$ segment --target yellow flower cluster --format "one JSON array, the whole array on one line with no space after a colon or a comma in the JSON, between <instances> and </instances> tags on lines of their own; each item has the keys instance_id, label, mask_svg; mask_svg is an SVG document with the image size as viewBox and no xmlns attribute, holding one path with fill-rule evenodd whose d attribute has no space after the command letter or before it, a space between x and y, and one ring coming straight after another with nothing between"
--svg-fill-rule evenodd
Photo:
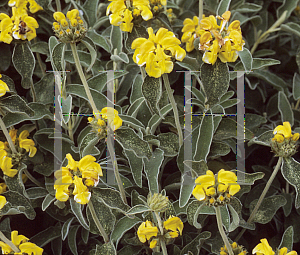
<instances>
[{"instance_id":1,"label":"yellow flower cluster","mask_svg":"<svg viewBox=\"0 0 300 255\"><path fill-rule=\"evenodd\" d=\"M155 248L159 239L160 238L155 238L159 235L159 231L158 229L152 222L147 220L147 221L142 223L139 227L137 233L139 240L144 244L147 240L151 242L150 243L149 245L151 249ZM165 231L160 236L163 236L168 239L171 238L175 238L179 236L179 234L182 235L182 231L184 226L182 221L181 221L179 217L170 216L169 219L163 222L163 226Z\"/></svg>"},{"instance_id":2,"label":"yellow flower cluster","mask_svg":"<svg viewBox=\"0 0 300 255\"><path fill-rule=\"evenodd\" d=\"M18 231L12 231L11 234L11 240L14 245L20 250L20 252L14 253L10 246L7 244L1 241L0 242L0 246L2 250L2 254L13 254L18 255L27 254L42 255L43 251L44 250L35 244L27 241L29 240L29 239L23 235L18 235Z\"/></svg>"},{"instance_id":3,"label":"yellow flower cluster","mask_svg":"<svg viewBox=\"0 0 300 255\"><path fill-rule=\"evenodd\" d=\"M76 8L72 10L67 12L67 17L61 12L55 12L53 15L54 19L58 22L53 22L53 29L56 35L60 40L61 41L66 43L73 42L77 42L84 38L87 30L83 21L79 16L79 12Z\"/></svg>"},{"instance_id":4,"label":"yellow flower cluster","mask_svg":"<svg viewBox=\"0 0 300 255\"><path fill-rule=\"evenodd\" d=\"M0 80L0 97L4 96L5 95L7 91L10 91L7 85L4 81ZM0 78L2 78L2 76L0 73Z\"/></svg>"},{"instance_id":5,"label":"yellow flower cluster","mask_svg":"<svg viewBox=\"0 0 300 255\"><path fill-rule=\"evenodd\" d=\"M7 201L5 197L0 195L0 210L3 208ZM0 183L0 194L4 193L6 191L7 187L8 186L4 183Z\"/></svg>"},{"instance_id":6,"label":"yellow flower cluster","mask_svg":"<svg viewBox=\"0 0 300 255\"><path fill-rule=\"evenodd\" d=\"M299 133L296 133L292 134L290 122L284 122L283 125L279 125L275 128L273 132L274 136L272 140L271 146L273 151L275 152L277 156L287 157L291 156L295 154L298 146L297 147L297 142L299 139Z\"/></svg>"},{"instance_id":7,"label":"yellow flower cluster","mask_svg":"<svg viewBox=\"0 0 300 255\"><path fill-rule=\"evenodd\" d=\"M253 254L262 255L274 255L275 253L272 249L272 248L269 244L266 238L260 240L261 242L254 248L252 252ZM289 253L286 247L282 247L277 254L280 255L297 255L297 252L295 251L290 251Z\"/></svg>"},{"instance_id":8,"label":"yellow flower cluster","mask_svg":"<svg viewBox=\"0 0 300 255\"><path fill-rule=\"evenodd\" d=\"M10 17L4 13L0 13L0 42L4 42L10 44L13 39L18 39L25 40L27 39L29 41L36 37L36 30L39 26L37 22L34 18L29 16L27 12L28 12L27 4L30 3L29 9L32 14L40 10L44 9L33 0L10 0L8 4L12 7L12 17Z\"/></svg>"},{"instance_id":9,"label":"yellow flower cluster","mask_svg":"<svg viewBox=\"0 0 300 255\"><path fill-rule=\"evenodd\" d=\"M9 131L9 134L14 144L17 151L17 154L13 154L11 150L8 145L8 142L4 142L0 141L0 166L4 174L10 177L14 177L17 174L18 170L16 169L11 169L14 167L18 168L18 167L22 160L26 152L29 152L29 157L33 157L36 154L37 150L34 142L32 139L28 139L29 133L27 130L22 131L17 139L17 129L13 129Z\"/></svg>"},{"instance_id":10,"label":"yellow flower cluster","mask_svg":"<svg viewBox=\"0 0 300 255\"><path fill-rule=\"evenodd\" d=\"M99 182L99 176L103 176L102 170L100 165L94 161L96 160L93 156L89 155L82 158L79 162L74 160L71 154L67 154L66 157L68 160L68 165L60 170L56 171L54 175L57 179L54 184L54 188L56 191L56 195L57 200L64 202L68 200L71 193L74 195L74 200L78 203L82 204L86 204L90 201L91 193L88 187L97 186Z\"/></svg>"},{"instance_id":11,"label":"yellow flower cluster","mask_svg":"<svg viewBox=\"0 0 300 255\"><path fill-rule=\"evenodd\" d=\"M166 73L170 73L173 69L174 65L172 59L173 58L179 61L182 61L186 55L186 51L179 46L181 42L173 33L164 28L159 29L155 35L153 32L153 30L150 26L148 29L149 38L138 38L133 41L131 48L135 50L133 57L134 62L141 66L146 65L145 69L149 76L159 78L162 74Z\"/></svg>"},{"instance_id":12,"label":"yellow flower cluster","mask_svg":"<svg viewBox=\"0 0 300 255\"><path fill-rule=\"evenodd\" d=\"M182 41L186 43L186 49L188 52L194 50L194 41L198 36L200 41L199 46L199 50L205 51L202 59L205 63L213 65L216 61L218 57L223 62L235 62L238 57L237 51L242 51L245 43L242 37L240 25L240 21L236 20L231 23L227 28L226 24L227 24L229 20L231 15L230 11L226 11L221 17L217 15L217 18L211 15L208 17L203 16L200 22L198 18L194 16L193 20L189 19L185 19L184 23ZM222 20L219 26L217 22L217 19Z\"/></svg>"},{"instance_id":13,"label":"yellow flower cluster","mask_svg":"<svg viewBox=\"0 0 300 255\"><path fill-rule=\"evenodd\" d=\"M248 252L243 248L244 247L239 245L235 242L233 242L231 245L233 252L236 255L246 255ZM226 245L223 247L221 247L220 254L221 255L228 255L229 253L227 249Z\"/></svg>"},{"instance_id":14,"label":"yellow flower cluster","mask_svg":"<svg viewBox=\"0 0 300 255\"><path fill-rule=\"evenodd\" d=\"M88 119L89 123L92 127L94 132L98 134L99 138L100 139L105 138L107 133L107 126L109 126L112 130L116 130L120 127L121 127L123 122L121 118L118 115L118 111L113 108L109 107L104 107L98 114L100 115L96 116L100 118L96 118L90 117Z\"/></svg>"},{"instance_id":15,"label":"yellow flower cluster","mask_svg":"<svg viewBox=\"0 0 300 255\"><path fill-rule=\"evenodd\" d=\"M141 19L146 21L152 19L153 15L150 9L149 0L108 0L112 2L108 6L106 11L106 15L109 15L110 23L115 26L120 26L120 30L127 32L131 32L133 27L133 19ZM131 6L127 6L127 4L130 5Z\"/></svg>"},{"instance_id":16,"label":"yellow flower cluster","mask_svg":"<svg viewBox=\"0 0 300 255\"><path fill-rule=\"evenodd\" d=\"M206 200L207 205L214 206L223 205L229 202L231 197L239 191L241 187L237 183L237 177L234 173L230 171L226 171L222 168L215 177L213 172L207 169L206 175L202 175L198 177L195 181L196 185L192 193L197 200L201 201Z\"/></svg>"}]
</instances>

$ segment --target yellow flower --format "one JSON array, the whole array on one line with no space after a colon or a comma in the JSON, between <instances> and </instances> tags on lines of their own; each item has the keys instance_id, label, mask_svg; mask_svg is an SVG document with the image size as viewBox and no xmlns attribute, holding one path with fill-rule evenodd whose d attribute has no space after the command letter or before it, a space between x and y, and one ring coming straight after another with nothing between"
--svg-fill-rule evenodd
<instances>
[{"instance_id":1,"label":"yellow flower","mask_svg":"<svg viewBox=\"0 0 300 255\"><path fill-rule=\"evenodd\" d=\"M11 240L14 245L20 250L20 253L13 253L16 254L21 254L42 255L43 251L43 249L37 246L37 245L27 241L30 240L26 237L22 235L18 235L18 231L12 231L11 234ZM9 245L1 241L0 242L0 246L2 249L2 253L7 254L9 254L14 251L11 249Z\"/></svg>"},{"instance_id":2,"label":"yellow flower","mask_svg":"<svg viewBox=\"0 0 300 255\"><path fill-rule=\"evenodd\" d=\"M172 238L178 237L178 231L180 235L182 235L182 231L184 226L183 223L179 217L170 216L168 220L164 221L163 225L166 230L172 230L169 233Z\"/></svg>"},{"instance_id":3,"label":"yellow flower","mask_svg":"<svg viewBox=\"0 0 300 255\"><path fill-rule=\"evenodd\" d=\"M102 109L100 113L103 119L110 121L109 125L112 130L116 130L120 127L122 126L122 120L118 115L118 111L110 107L106 107Z\"/></svg>"},{"instance_id":4,"label":"yellow flower","mask_svg":"<svg viewBox=\"0 0 300 255\"><path fill-rule=\"evenodd\" d=\"M55 196L57 200L64 202L68 200L69 198L70 190L69 192L69 187L73 182L72 177L67 175L61 177L55 181L54 188L56 191L56 192Z\"/></svg>"},{"instance_id":5,"label":"yellow flower","mask_svg":"<svg viewBox=\"0 0 300 255\"><path fill-rule=\"evenodd\" d=\"M154 227L152 222L147 220L147 221L142 223L139 227L137 233L139 240L143 243L147 242L146 241L146 240L150 240L151 237L153 237L157 236L158 232L158 229L155 225Z\"/></svg>"},{"instance_id":6,"label":"yellow flower","mask_svg":"<svg viewBox=\"0 0 300 255\"><path fill-rule=\"evenodd\" d=\"M89 192L87 187L83 184L82 179L77 176L74 176L74 182L75 188L73 192L74 198L74 200L78 203L82 204L86 204L89 202L91 195L91 193Z\"/></svg>"},{"instance_id":7,"label":"yellow flower","mask_svg":"<svg viewBox=\"0 0 300 255\"><path fill-rule=\"evenodd\" d=\"M173 32L169 31L165 28L161 28L157 31L156 36L153 32L153 30L150 26L148 29L149 39L143 38L138 38L133 41L131 48L135 50L133 57L134 62L141 66L146 65L145 69L149 76L157 78L166 73L170 73L173 69L174 64L171 60L171 56L172 57L181 62L186 55L185 50L180 47L180 40L176 38Z\"/></svg>"},{"instance_id":8,"label":"yellow flower","mask_svg":"<svg viewBox=\"0 0 300 255\"><path fill-rule=\"evenodd\" d=\"M18 172L18 170L16 169L12 169L13 165L12 164L12 158L6 156L2 159L1 164L1 168L4 174L10 177L14 177Z\"/></svg>"},{"instance_id":9,"label":"yellow flower","mask_svg":"<svg viewBox=\"0 0 300 255\"><path fill-rule=\"evenodd\" d=\"M10 91L7 85L4 81L0 80L0 97L4 96L8 90L9 91ZM0 73L0 78L2 78L2 76ZM0 36L1 37L1 34ZM1 39L0 40L1 42Z\"/></svg>"},{"instance_id":10,"label":"yellow flower","mask_svg":"<svg viewBox=\"0 0 300 255\"><path fill-rule=\"evenodd\" d=\"M272 249L267 240L267 239L264 238L264 239L259 240L262 242L260 243L254 248L252 252L253 254L262 255L274 255L275 253Z\"/></svg>"},{"instance_id":11,"label":"yellow flower","mask_svg":"<svg viewBox=\"0 0 300 255\"><path fill-rule=\"evenodd\" d=\"M157 239L154 239L150 242L149 246L152 250L153 249L156 247L157 243Z\"/></svg>"},{"instance_id":12,"label":"yellow flower","mask_svg":"<svg viewBox=\"0 0 300 255\"><path fill-rule=\"evenodd\" d=\"M9 16L3 13L0 13L0 22L1 20L0 27L0 33L1 31L0 38L0 42L4 42L5 43L10 44L13 39L12 36L12 31L13 25L14 27L13 21ZM4 85L2 84L1 84L2 86Z\"/></svg>"},{"instance_id":13,"label":"yellow flower","mask_svg":"<svg viewBox=\"0 0 300 255\"><path fill-rule=\"evenodd\" d=\"M275 135L273 139L271 140L274 140L280 143L284 141L284 139L288 139L292 138L293 141L297 141L299 138L299 133L296 133L292 135L291 126L289 122L283 122L283 125L279 125L274 129L273 134Z\"/></svg>"},{"instance_id":14,"label":"yellow flower","mask_svg":"<svg viewBox=\"0 0 300 255\"><path fill-rule=\"evenodd\" d=\"M33 140L31 139L27 139L28 135L29 137L29 132L26 130L25 130L21 132L19 136L19 146L20 148L24 148L28 153L29 151L29 157L33 157L36 154L37 150L35 146L35 144Z\"/></svg>"},{"instance_id":15,"label":"yellow flower","mask_svg":"<svg viewBox=\"0 0 300 255\"><path fill-rule=\"evenodd\" d=\"M214 175L212 171L208 170L205 175L200 176L195 180L196 186L193 191L192 193L197 200L201 201L206 199L206 196L210 196L215 194L216 192L214 187L215 183L215 179Z\"/></svg>"},{"instance_id":16,"label":"yellow flower","mask_svg":"<svg viewBox=\"0 0 300 255\"><path fill-rule=\"evenodd\" d=\"M66 19L65 15L61 12L55 12L53 15L53 17L56 21L60 23L61 20Z\"/></svg>"},{"instance_id":17,"label":"yellow flower","mask_svg":"<svg viewBox=\"0 0 300 255\"><path fill-rule=\"evenodd\" d=\"M228 191L231 196L235 194L239 191L241 187L237 183L237 177L234 173L230 171L226 171L223 169L221 169L218 173L218 190L219 192L223 192Z\"/></svg>"},{"instance_id":18,"label":"yellow flower","mask_svg":"<svg viewBox=\"0 0 300 255\"><path fill-rule=\"evenodd\" d=\"M0 196L0 210L3 208L7 201L5 197L4 196Z\"/></svg>"},{"instance_id":19,"label":"yellow flower","mask_svg":"<svg viewBox=\"0 0 300 255\"><path fill-rule=\"evenodd\" d=\"M181 40L182 42L186 43L186 50L187 52L191 52L194 48L194 39L195 41L196 37L199 37L200 35L199 31L200 33L199 18L196 16L194 16L193 19L187 18L184 20L183 25L184 25L182 29L183 34Z\"/></svg>"},{"instance_id":20,"label":"yellow flower","mask_svg":"<svg viewBox=\"0 0 300 255\"><path fill-rule=\"evenodd\" d=\"M38 11L43 10L43 8L33 0L28 0L29 4L30 4L29 9L31 13L36 13Z\"/></svg>"},{"instance_id":21,"label":"yellow flower","mask_svg":"<svg viewBox=\"0 0 300 255\"><path fill-rule=\"evenodd\" d=\"M27 5L29 2L29 9L31 13L34 13L38 11L42 10L44 9L33 0L9 0L8 5L11 7L16 7L20 9L24 9L27 13Z\"/></svg>"},{"instance_id":22,"label":"yellow flower","mask_svg":"<svg viewBox=\"0 0 300 255\"><path fill-rule=\"evenodd\" d=\"M78 167L78 162L74 160L71 154L69 152L66 156L66 157L68 160L68 165L65 167L76 172Z\"/></svg>"},{"instance_id":23,"label":"yellow flower","mask_svg":"<svg viewBox=\"0 0 300 255\"><path fill-rule=\"evenodd\" d=\"M292 251L288 252L288 249L285 247L281 248L279 251L279 255L297 255L297 252L296 251Z\"/></svg>"}]
</instances>

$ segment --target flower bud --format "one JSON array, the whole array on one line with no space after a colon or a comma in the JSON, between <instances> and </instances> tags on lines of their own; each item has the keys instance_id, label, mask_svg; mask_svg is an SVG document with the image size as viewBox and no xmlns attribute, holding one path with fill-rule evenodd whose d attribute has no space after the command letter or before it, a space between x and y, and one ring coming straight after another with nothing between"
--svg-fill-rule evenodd
<instances>
[{"instance_id":1,"label":"flower bud","mask_svg":"<svg viewBox=\"0 0 300 255\"><path fill-rule=\"evenodd\" d=\"M168 197L158 193L154 193L154 195L153 196L150 192L147 198L147 203L149 207L152 211L159 212L165 212L168 208L169 201Z\"/></svg>"}]
</instances>

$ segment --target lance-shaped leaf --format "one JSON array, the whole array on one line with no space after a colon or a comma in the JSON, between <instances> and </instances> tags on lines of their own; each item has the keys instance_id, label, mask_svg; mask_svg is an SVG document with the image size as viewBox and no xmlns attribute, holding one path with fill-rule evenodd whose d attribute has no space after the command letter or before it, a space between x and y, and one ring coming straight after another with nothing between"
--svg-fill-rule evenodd
<instances>
[{"instance_id":1,"label":"lance-shaped leaf","mask_svg":"<svg viewBox=\"0 0 300 255\"><path fill-rule=\"evenodd\" d=\"M65 60L64 62L65 48L66 44L64 43L58 43L58 44L54 46L52 51L51 52L51 62L53 69L53 70L58 71L64 71L65 69Z\"/></svg>"},{"instance_id":2,"label":"lance-shaped leaf","mask_svg":"<svg viewBox=\"0 0 300 255\"><path fill-rule=\"evenodd\" d=\"M68 245L71 251L74 255L78 255L77 249L77 245L76 238L77 232L80 226L78 225L76 226L71 226L70 228L70 232L68 236Z\"/></svg>"},{"instance_id":3,"label":"lance-shaped leaf","mask_svg":"<svg viewBox=\"0 0 300 255\"><path fill-rule=\"evenodd\" d=\"M291 125L292 127L294 124L294 115L290 104L284 92L280 91L279 90L278 97L278 108L280 112L281 116L282 123L283 122L288 121Z\"/></svg>"},{"instance_id":4,"label":"lance-shaped leaf","mask_svg":"<svg viewBox=\"0 0 300 255\"><path fill-rule=\"evenodd\" d=\"M89 230L89 226L87 224L82 212L81 208L81 204L77 203L72 197L70 200L71 209L74 214L78 220L81 225L88 230Z\"/></svg>"},{"instance_id":5,"label":"lance-shaped leaf","mask_svg":"<svg viewBox=\"0 0 300 255\"><path fill-rule=\"evenodd\" d=\"M44 246L53 240L61 236L61 229L60 225L54 227L52 226L42 231L31 238L30 237L29 242L31 242L35 244L40 247L42 247Z\"/></svg>"},{"instance_id":6,"label":"lance-shaped leaf","mask_svg":"<svg viewBox=\"0 0 300 255\"><path fill-rule=\"evenodd\" d=\"M25 113L29 116L31 117L34 116L34 112L22 98L18 95L12 95L10 96L4 97L0 99L0 107L5 109L13 113Z\"/></svg>"},{"instance_id":7,"label":"lance-shaped leaf","mask_svg":"<svg viewBox=\"0 0 300 255\"><path fill-rule=\"evenodd\" d=\"M142 85L142 93L145 98L148 105L151 110L158 115L160 115L160 112L158 106L159 101L162 95L162 86L161 81L160 79L147 76L144 80L143 84Z\"/></svg>"},{"instance_id":8,"label":"lance-shaped leaf","mask_svg":"<svg viewBox=\"0 0 300 255\"><path fill-rule=\"evenodd\" d=\"M53 89L54 83L54 76L52 72L50 73L48 73L43 77L38 82L34 84L36 95L37 102L39 102L45 104L53 104L54 98L54 93Z\"/></svg>"},{"instance_id":9,"label":"lance-shaped leaf","mask_svg":"<svg viewBox=\"0 0 300 255\"><path fill-rule=\"evenodd\" d=\"M244 69L247 73L251 71L252 69L252 63L253 61L252 56L250 52L247 48L244 47L243 51L238 51L239 58L240 58L243 65ZM240 69L236 69L234 70L241 71Z\"/></svg>"},{"instance_id":10,"label":"lance-shaped leaf","mask_svg":"<svg viewBox=\"0 0 300 255\"><path fill-rule=\"evenodd\" d=\"M295 100L299 100L300 98L300 75L295 72L293 79L293 97Z\"/></svg>"},{"instance_id":11,"label":"lance-shaped leaf","mask_svg":"<svg viewBox=\"0 0 300 255\"><path fill-rule=\"evenodd\" d=\"M295 207L298 208L300 207L300 198L299 194L300 188L300 163L291 157L287 158L285 158L281 167L281 171L283 176L287 182L294 186L295 190L296 190Z\"/></svg>"},{"instance_id":12,"label":"lance-shaped leaf","mask_svg":"<svg viewBox=\"0 0 300 255\"><path fill-rule=\"evenodd\" d=\"M86 71L87 72L89 72L93 66L96 60L97 56L96 47L94 43L91 38L87 37L85 37L81 40L81 44L82 43L86 46L90 53L91 57L91 61L90 65Z\"/></svg>"},{"instance_id":13,"label":"lance-shaped leaf","mask_svg":"<svg viewBox=\"0 0 300 255\"><path fill-rule=\"evenodd\" d=\"M126 40L125 45L126 49L130 52L134 52L134 51L131 47L133 41L138 38L148 38L149 36L145 27L143 26L133 26L132 31L131 33L128 33L128 36Z\"/></svg>"},{"instance_id":14,"label":"lance-shaped leaf","mask_svg":"<svg viewBox=\"0 0 300 255\"><path fill-rule=\"evenodd\" d=\"M108 242L110 243L106 243L102 245L101 246L97 244L96 246L96 250L95 255L117 255L117 252L112 242Z\"/></svg>"},{"instance_id":15,"label":"lance-shaped leaf","mask_svg":"<svg viewBox=\"0 0 300 255\"><path fill-rule=\"evenodd\" d=\"M17 71L22 77L22 79L21 84L23 88L28 89L33 85L33 81L32 78L33 72L35 65L35 59L33 54L27 42L25 43L16 43L13 52L12 61L14 66Z\"/></svg>"},{"instance_id":16,"label":"lance-shaped leaf","mask_svg":"<svg viewBox=\"0 0 300 255\"><path fill-rule=\"evenodd\" d=\"M105 37L95 32L95 30L89 30L87 33L88 36L93 40L94 44L97 44L95 45L99 46L105 50L105 51L110 52L110 44L106 41Z\"/></svg>"},{"instance_id":17,"label":"lance-shaped leaf","mask_svg":"<svg viewBox=\"0 0 300 255\"><path fill-rule=\"evenodd\" d=\"M231 0L221 0L218 6L217 11L217 15L221 16L224 13L228 10L231 2Z\"/></svg>"},{"instance_id":18,"label":"lance-shaped leaf","mask_svg":"<svg viewBox=\"0 0 300 255\"><path fill-rule=\"evenodd\" d=\"M180 255L184 255L190 252L193 254L199 254L200 249L205 240L210 238L211 237L211 233L207 231L204 231L198 235L189 243L182 249Z\"/></svg>"},{"instance_id":19,"label":"lance-shaped leaf","mask_svg":"<svg viewBox=\"0 0 300 255\"><path fill-rule=\"evenodd\" d=\"M164 153L162 149L156 148L152 155L152 157L148 160L144 159L145 172L147 177L149 187L149 191L153 194L155 193L159 193L158 184L158 176L160 168L164 158Z\"/></svg>"},{"instance_id":20,"label":"lance-shaped leaf","mask_svg":"<svg viewBox=\"0 0 300 255\"><path fill-rule=\"evenodd\" d=\"M64 223L62 227L61 232L62 240L65 240L69 232L70 227L72 222L75 218L76 217L72 217L70 218L65 222Z\"/></svg>"},{"instance_id":21,"label":"lance-shaped leaf","mask_svg":"<svg viewBox=\"0 0 300 255\"><path fill-rule=\"evenodd\" d=\"M201 78L207 98L205 104L210 106L211 107L219 102L219 98L227 92L229 85L230 78L229 77L229 72L228 68L227 63L223 63L218 59L214 65L212 65L204 63L201 67Z\"/></svg>"},{"instance_id":22,"label":"lance-shaped leaf","mask_svg":"<svg viewBox=\"0 0 300 255\"><path fill-rule=\"evenodd\" d=\"M157 138L160 142L159 148L163 150L164 151L164 155L169 157L173 157L177 155L179 150L178 140L178 136L176 134L169 132L167 133L162 133L157 136Z\"/></svg>"},{"instance_id":23,"label":"lance-shaped leaf","mask_svg":"<svg viewBox=\"0 0 300 255\"><path fill-rule=\"evenodd\" d=\"M110 37L110 42L112 46L111 49L112 54L114 54L115 49L117 50L117 54L121 52L122 52L122 45L123 47L122 38L122 32L120 28L121 27L116 26L112 26Z\"/></svg>"},{"instance_id":24,"label":"lance-shaped leaf","mask_svg":"<svg viewBox=\"0 0 300 255\"><path fill-rule=\"evenodd\" d=\"M252 138L248 143L248 147L249 146L253 144L258 144L270 147L271 145L271 141L274 136L273 131L274 130L270 130L268 131L267 131L257 137Z\"/></svg>"},{"instance_id":25,"label":"lance-shaped leaf","mask_svg":"<svg viewBox=\"0 0 300 255\"><path fill-rule=\"evenodd\" d=\"M115 135L116 139L123 148L123 149L133 151L137 157L142 158L146 158L150 159L150 158L152 154L148 143L142 139L135 133L133 129L126 127L121 127L115 131Z\"/></svg>"},{"instance_id":26,"label":"lance-shaped leaf","mask_svg":"<svg viewBox=\"0 0 300 255\"><path fill-rule=\"evenodd\" d=\"M125 150L123 152L126 157L127 157L132 174L134 180L137 185L141 188L142 188L142 177L143 165L144 167L142 158L137 157L133 151Z\"/></svg>"},{"instance_id":27,"label":"lance-shaped leaf","mask_svg":"<svg viewBox=\"0 0 300 255\"><path fill-rule=\"evenodd\" d=\"M278 248L279 249L284 248L282 247L286 247L290 252L292 250L293 246L294 233L293 226L289 226L285 231L282 237L281 242Z\"/></svg>"}]
</instances>

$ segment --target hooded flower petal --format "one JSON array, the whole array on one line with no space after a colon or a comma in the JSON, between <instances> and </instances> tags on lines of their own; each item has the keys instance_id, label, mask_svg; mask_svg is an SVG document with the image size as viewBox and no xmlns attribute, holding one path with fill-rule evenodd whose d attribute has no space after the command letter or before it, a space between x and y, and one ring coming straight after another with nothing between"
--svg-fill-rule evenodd
<instances>
[{"instance_id":1,"label":"hooded flower petal","mask_svg":"<svg viewBox=\"0 0 300 255\"><path fill-rule=\"evenodd\" d=\"M3 208L7 201L5 197L4 196L0 196L0 210Z\"/></svg>"},{"instance_id":2,"label":"hooded flower petal","mask_svg":"<svg viewBox=\"0 0 300 255\"><path fill-rule=\"evenodd\" d=\"M72 177L67 175L63 176L55 181L54 188L56 191L55 198L56 196L57 200L64 202L68 200L69 198L70 190L69 192L69 187L73 182Z\"/></svg>"},{"instance_id":3,"label":"hooded flower petal","mask_svg":"<svg viewBox=\"0 0 300 255\"><path fill-rule=\"evenodd\" d=\"M252 252L253 254L262 255L274 255L275 253L272 249L270 245L268 243L267 239L260 239L261 243L260 243L254 248Z\"/></svg>"},{"instance_id":4,"label":"hooded flower petal","mask_svg":"<svg viewBox=\"0 0 300 255\"><path fill-rule=\"evenodd\" d=\"M223 169L221 169L218 173L218 191L220 192L224 192L228 190L230 195L233 195L237 193L240 189L240 185L237 184L237 177L234 173L230 171L226 171Z\"/></svg>"},{"instance_id":5,"label":"hooded flower petal","mask_svg":"<svg viewBox=\"0 0 300 255\"><path fill-rule=\"evenodd\" d=\"M178 231L180 234L181 235L182 235L182 231L184 226L183 223L179 217L170 216L168 220L164 221L163 225L166 230L170 230L176 232ZM177 235L178 237L178 234Z\"/></svg>"},{"instance_id":6,"label":"hooded flower petal","mask_svg":"<svg viewBox=\"0 0 300 255\"><path fill-rule=\"evenodd\" d=\"M82 179L77 176L74 176L74 182L75 188L73 192L74 198L74 200L78 203L82 204L86 204L89 202L91 195L91 193L89 192L87 187L83 184Z\"/></svg>"},{"instance_id":7,"label":"hooded flower petal","mask_svg":"<svg viewBox=\"0 0 300 255\"><path fill-rule=\"evenodd\" d=\"M208 170L206 173L206 175L199 176L195 181L196 185L192 193L196 199L197 199L200 201L204 200L206 197L206 195L211 195L215 194L215 188L213 187L215 183L215 179L214 175L212 171Z\"/></svg>"},{"instance_id":8,"label":"hooded flower petal","mask_svg":"<svg viewBox=\"0 0 300 255\"><path fill-rule=\"evenodd\" d=\"M23 254L29 254L38 255L42 255L43 251L43 249L39 247L35 244L30 242L25 242L27 243L22 243L19 247L19 248Z\"/></svg>"},{"instance_id":9,"label":"hooded flower petal","mask_svg":"<svg viewBox=\"0 0 300 255\"><path fill-rule=\"evenodd\" d=\"M157 236L158 232L158 229L155 225L154 227L151 221L145 221L147 222L143 222L139 227L137 233L139 240L143 243L144 243L152 237L153 237Z\"/></svg>"}]
</instances>

